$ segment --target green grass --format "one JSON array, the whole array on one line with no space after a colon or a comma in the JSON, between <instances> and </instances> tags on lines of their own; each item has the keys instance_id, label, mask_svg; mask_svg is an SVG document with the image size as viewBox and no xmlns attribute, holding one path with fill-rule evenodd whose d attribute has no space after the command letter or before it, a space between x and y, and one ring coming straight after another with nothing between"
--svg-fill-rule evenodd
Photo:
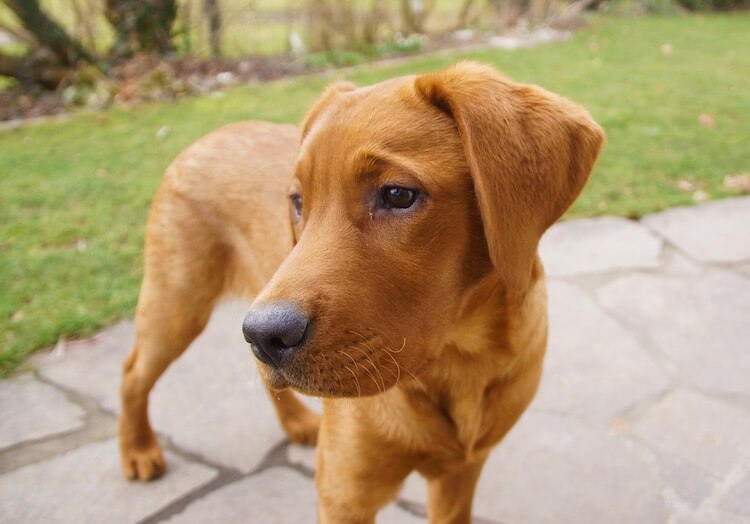
<instances>
[{"instance_id":1,"label":"green grass","mask_svg":"<svg viewBox=\"0 0 750 524\"><path fill-rule=\"evenodd\" d=\"M93 114L79 114L64 122L50 122L0 134L0 370L10 373L32 350L54 344L59 337L80 337L133 312L141 275L143 230L148 206L164 168L181 149L203 134L227 122L250 118L296 123L333 75L325 77L303 77L265 85L243 87L218 95ZM692 201L692 195L676 189L675 182L685 179L697 183L712 199L731 195L721 184L725 175L750 171L750 22L746 16L720 16L623 19L601 19L566 43L515 52L487 50L458 55L423 56L393 66L366 66L348 76L361 85L402 74L435 70L466 57L493 63L518 80L538 83L586 105L607 131L609 143L590 183L568 216L580 217L606 213L633 216ZM714 116L714 128L697 123L700 112ZM157 131L165 125L170 130L165 139L156 139ZM664 57L660 46L670 43L674 53Z\"/></svg>"}]
</instances>

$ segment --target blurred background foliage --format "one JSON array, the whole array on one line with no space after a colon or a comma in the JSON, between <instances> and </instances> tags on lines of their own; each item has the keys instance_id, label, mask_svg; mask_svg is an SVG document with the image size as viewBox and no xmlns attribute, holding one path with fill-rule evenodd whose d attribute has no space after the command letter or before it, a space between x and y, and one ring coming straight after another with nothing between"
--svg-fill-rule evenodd
<instances>
[{"instance_id":1,"label":"blurred background foliage","mask_svg":"<svg viewBox=\"0 0 750 524\"><path fill-rule=\"evenodd\" d=\"M306 65L316 66L356 64L373 57L419 50L426 41L422 35L445 41L450 34L465 42L485 33L499 34L522 31L541 26L559 28L577 27L584 12L602 11L626 14L671 13L689 11L718 11L749 8L749 0L284 0L3 0L0 4L0 76L5 76L4 85L19 83L53 89L80 82L92 84L91 77L99 73L105 78L125 74L115 67L138 54L155 54L160 56L236 58L261 55L305 57Z\"/></svg>"}]
</instances>

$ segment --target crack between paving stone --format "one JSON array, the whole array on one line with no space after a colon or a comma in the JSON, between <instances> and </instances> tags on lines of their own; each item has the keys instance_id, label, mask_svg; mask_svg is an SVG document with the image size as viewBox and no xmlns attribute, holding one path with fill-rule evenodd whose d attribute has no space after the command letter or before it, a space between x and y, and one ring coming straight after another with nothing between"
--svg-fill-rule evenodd
<instances>
[{"instance_id":1,"label":"crack between paving stone","mask_svg":"<svg viewBox=\"0 0 750 524\"><path fill-rule=\"evenodd\" d=\"M669 395L678 390L683 388L672 386L654 393L650 395L643 397L620 410L614 416L613 420L619 420L627 424L631 424L638 421L644 414L659 403Z\"/></svg>"},{"instance_id":2,"label":"crack between paving stone","mask_svg":"<svg viewBox=\"0 0 750 524\"><path fill-rule=\"evenodd\" d=\"M724 477L714 484L712 493L702 501L700 505L695 509L695 514L699 519L704 518L709 522L711 514L719 515L723 512L735 514L734 512L720 509L720 504L723 498L736 484L740 482L750 466L750 450L746 450L736 461L733 467L726 473Z\"/></svg>"},{"instance_id":3,"label":"crack between paving stone","mask_svg":"<svg viewBox=\"0 0 750 524\"><path fill-rule=\"evenodd\" d=\"M661 240L663 245L688 258L692 262L704 267L716 267L719 269L729 269L735 266L743 264L748 262L748 259L730 262L720 261L701 261L696 259L691 255L658 231L649 226L640 219L637 222Z\"/></svg>"},{"instance_id":4,"label":"crack between paving stone","mask_svg":"<svg viewBox=\"0 0 750 524\"><path fill-rule=\"evenodd\" d=\"M215 463L196 453L184 450L175 444L168 438L162 438L165 448L182 458L214 468L218 474L213 480L194 489L139 522L139 524L153 524L165 521L183 512L191 505L221 489L235 483L262 473L272 468L283 467L291 469L308 478L314 477L314 473L304 466L290 463L286 457L289 443L283 440L274 445L265 455L257 466L247 473Z\"/></svg>"},{"instance_id":5,"label":"crack between paving stone","mask_svg":"<svg viewBox=\"0 0 750 524\"><path fill-rule=\"evenodd\" d=\"M4 474L35 463L41 462L74 450L82 446L106 440L116 435L116 418L101 408L95 400L79 393L68 389L42 376L37 372L33 372L33 377L35 381L52 387L63 395L65 399L80 408L84 412L80 419L82 423L81 427L19 442L0 451L0 474Z\"/></svg>"},{"instance_id":6,"label":"crack between paving stone","mask_svg":"<svg viewBox=\"0 0 750 524\"><path fill-rule=\"evenodd\" d=\"M595 304L600 308L601 312L631 336L638 344L655 362L666 377L672 388L679 387L690 386L684 382L680 372L680 368L661 347L648 329L641 330L629 323L626 319L619 315L615 309L609 308L602 304L597 294L594 298Z\"/></svg>"},{"instance_id":7,"label":"crack between paving stone","mask_svg":"<svg viewBox=\"0 0 750 524\"><path fill-rule=\"evenodd\" d=\"M700 395L729 405L749 414L750 414L750 396L741 394L710 390L700 388L693 386L684 388Z\"/></svg>"},{"instance_id":8,"label":"crack between paving stone","mask_svg":"<svg viewBox=\"0 0 750 524\"><path fill-rule=\"evenodd\" d=\"M307 478L314 479L315 471L303 464L290 462L288 456L289 441L283 439L269 450L256 468L246 473L224 467L218 464L212 464L202 456L182 450L177 446L173 445L169 439L164 439L165 448L185 459L211 466L217 469L219 474L211 481L189 492L145 519L141 520L138 524L154 524L166 521L173 517L182 513L191 505L223 488L246 479L263 473L271 469L280 468L290 469ZM394 501L396 506L408 513L420 518L427 518L427 511L425 505L420 503L397 497ZM472 516L472 524L503 524L483 517Z\"/></svg>"},{"instance_id":9,"label":"crack between paving stone","mask_svg":"<svg viewBox=\"0 0 750 524\"><path fill-rule=\"evenodd\" d=\"M138 522L138 524L154 524L165 521L184 512L189 506L225 487L276 467L290 469L307 478L314 479L315 471L300 463L289 462L288 454L289 442L285 440L280 441L269 450L254 469L246 473L225 466L175 444L169 437L156 432L163 449L187 461L207 467L216 472L216 476L211 480L189 491L170 503ZM12 452L16 454L22 449L40 445L44 446L58 442L57 448L14 466L7 470L3 466L7 462L0 460L0 475L10 471L69 452L89 444L117 437L117 421L119 414L104 407L94 398L67 387L47 378L35 370L34 375L35 380L53 387L64 395L66 399L79 406L84 412L84 426L78 429L23 442L5 449L0 454L1 460ZM408 513L420 518L427 518L426 505L398 497L394 502L396 506ZM471 521L475 524L502 524L482 517L473 516ZM80 441L76 440L87 434L95 435Z\"/></svg>"},{"instance_id":10,"label":"crack between paving stone","mask_svg":"<svg viewBox=\"0 0 750 524\"><path fill-rule=\"evenodd\" d=\"M170 437L157 433L163 449L189 462L205 466L216 472L216 476L211 480L184 494L139 522L139 524L153 524L165 521L183 512L194 503L229 485L277 467L291 469L307 478L313 479L316 472L302 464L289 462L288 453L289 442L285 440L279 442L270 449L254 469L246 473L225 466L175 444ZM62 393L67 399L81 408L84 412L84 426L78 429L23 442L5 449L0 454L0 460L11 453L17 454L20 449L69 440L53 450L34 457L32 460L23 460L7 469L0 465L0 475L32 463L48 459L91 443L109 439L117 436L116 422L119 415L103 407L96 399L61 385L35 372L33 377L40 382L49 385ZM399 499L395 503L405 511L419 517L426 517L426 510L419 504ZM87 438L83 441L75 441L82 435L94 432L97 438ZM111 426L101 434L97 433L96 428L106 424ZM490 521L474 520L480 524L496 524ZM5 465L8 461L3 460L1 464Z\"/></svg>"},{"instance_id":11,"label":"crack between paving stone","mask_svg":"<svg viewBox=\"0 0 750 524\"><path fill-rule=\"evenodd\" d=\"M236 471L228 470L218 470L216 476L210 481L195 488L174 501L153 513L148 517L139 521L138 524L152 524L165 521L184 512L190 505L221 489L242 479L246 476Z\"/></svg>"}]
</instances>

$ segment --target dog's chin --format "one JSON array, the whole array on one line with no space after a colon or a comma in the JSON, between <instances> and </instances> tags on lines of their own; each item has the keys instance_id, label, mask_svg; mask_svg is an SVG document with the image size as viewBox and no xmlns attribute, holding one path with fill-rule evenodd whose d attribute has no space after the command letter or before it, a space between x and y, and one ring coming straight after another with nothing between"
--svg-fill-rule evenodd
<instances>
[{"instance_id":1,"label":"dog's chin","mask_svg":"<svg viewBox=\"0 0 750 524\"><path fill-rule=\"evenodd\" d=\"M279 391L287 389L293 386L285 375L278 370L272 369L262 364L260 364L264 369L263 374L265 377L266 382L270 389Z\"/></svg>"},{"instance_id":2,"label":"dog's chin","mask_svg":"<svg viewBox=\"0 0 750 524\"><path fill-rule=\"evenodd\" d=\"M384 392L394 386L395 382L382 381L377 379L373 380L368 377L354 377L350 375L348 380L340 373L330 375L315 373L310 374L304 373L297 374L296 370L283 370L271 370L267 375L269 385L274 389L280 389L291 388L303 395L327 398L356 398L376 395ZM339 375L343 380L338 380Z\"/></svg>"}]
</instances>

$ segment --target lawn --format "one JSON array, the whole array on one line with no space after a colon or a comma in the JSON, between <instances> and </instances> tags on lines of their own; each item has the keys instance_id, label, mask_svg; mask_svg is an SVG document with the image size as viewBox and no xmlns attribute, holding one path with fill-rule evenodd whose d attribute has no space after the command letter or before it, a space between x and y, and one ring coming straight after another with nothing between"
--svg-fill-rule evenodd
<instances>
[{"instance_id":1,"label":"lawn","mask_svg":"<svg viewBox=\"0 0 750 524\"><path fill-rule=\"evenodd\" d=\"M217 95L92 114L79 114L64 122L51 122L0 133L0 369L4 375L17 368L31 351L54 344L61 337L82 337L133 312L141 275L143 231L148 206L164 168L181 149L201 135L225 123L247 118L296 123L324 86L338 74L291 79L267 85L246 86ZM461 54L424 56L394 65L364 67L346 76L363 85L401 74L436 70L459 59L471 58L493 63L518 80L537 83L568 96L588 107L608 132L608 144L591 182L568 216L579 217L608 213L633 217L670 206L692 203L695 191L702 190L709 199L733 194L721 184L725 176L750 171L750 20L746 15L598 19L568 42L522 51L484 50Z\"/></svg>"}]
</instances>

